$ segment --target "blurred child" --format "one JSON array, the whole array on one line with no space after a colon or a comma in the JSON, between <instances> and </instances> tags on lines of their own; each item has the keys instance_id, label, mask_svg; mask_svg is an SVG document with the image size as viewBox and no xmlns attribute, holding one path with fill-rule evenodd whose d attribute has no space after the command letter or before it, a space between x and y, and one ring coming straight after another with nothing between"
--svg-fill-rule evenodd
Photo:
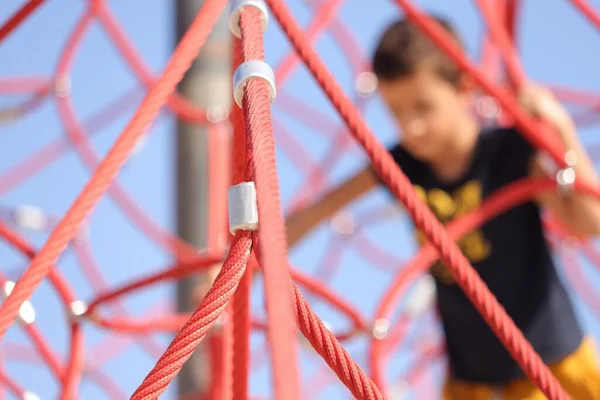
<instances>
[{"instance_id":1,"label":"blurred child","mask_svg":"<svg viewBox=\"0 0 600 400\"><path fill-rule=\"evenodd\" d=\"M472 112L474 94L470 81L419 29L405 19L388 26L377 46L372 64L379 83L380 93L403 133L399 141L389 152L440 221L446 223L477 208L492 192L515 180L544 174L535 149L513 128L481 128ZM573 399L600 399L600 375L592 340L585 338L566 290L557 273L542 227L540 209L546 208L577 236L597 235L600 231L600 203L581 194L553 191L541 194L534 199L496 217L458 241L459 246L502 305ZM454 281L452 276L442 263L438 262L429 270L436 280L437 304L444 331L449 360L449 376L443 390L444 399L544 399L543 395L526 377ZM288 241L291 247L314 227L365 193L381 185L381 181L371 168L367 167L322 198L319 202L289 218L287 222ZM567 113L546 89L530 86L520 92L522 106L534 116L545 119L555 126L571 158L576 158L576 177L596 186L597 178L593 166L578 139L574 124ZM459 44L460 40L453 28L445 21L437 19ZM417 240L422 244L425 238L416 231Z\"/></svg>"}]
</instances>

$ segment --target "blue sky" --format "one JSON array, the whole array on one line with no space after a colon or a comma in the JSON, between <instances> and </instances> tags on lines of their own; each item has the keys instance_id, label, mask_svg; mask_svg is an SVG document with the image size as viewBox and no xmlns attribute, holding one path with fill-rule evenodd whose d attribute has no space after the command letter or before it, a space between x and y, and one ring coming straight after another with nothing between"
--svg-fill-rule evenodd
<instances>
[{"instance_id":1,"label":"blue sky","mask_svg":"<svg viewBox=\"0 0 600 400\"><path fill-rule=\"evenodd\" d=\"M600 37L590 24L565 1L547 1L541 14L538 3L526 2L521 14L518 41L527 74L537 81L571 86L592 91L600 91L600 82L597 78L600 55L590 50L600 46ZM0 44L0 80L17 76L52 76L64 43L88 2L67 0L46 3L16 33ZM90 218L89 250L108 283L114 286L168 265L169 257L134 227L110 198L104 196ZM127 192L158 225L172 230L174 226L174 118L164 112L155 123L143 147L126 165L117 179ZM314 271L328 253L338 256L341 268L330 282L331 287L367 316L371 315L391 275L375 268L354 244L337 241L326 224L316 230L291 253L292 262L305 271ZM141 86L97 24L93 24L82 44L73 64L72 93L76 114L81 121L127 91ZM70 152L19 186L0 194L0 207L4 210L27 204L39 206L52 216L62 216L88 179L90 171L74 151ZM157 73L163 69L174 44L174 5L165 0L146 0L142 11L139 1L111 1L110 7L145 61ZM54 101L46 101L24 119L0 124L0 176L46 144L64 136ZM388 22L399 15L397 7L386 1L375 1L367 7L360 0L348 0L340 7L338 20L343 21L360 54L368 57L379 33ZM446 2L429 0L418 2L421 6L451 18L465 39L470 54L478 60L482 23L472 2L465 0ZM156 360L139 346L131 346L101 368L128 395L137 387ZM407 260L414 251L407 218L399 215L373 224L364 230L366 236L398 260ZM50 286L44 282L31 300L37 311L37 324L60 354L65 351L67 343L63 313ZM283 126L298 140L314 160L323 161L332 147L331 135L324 135L289 113L282 102L273 106L276 127ZM281 98L292 96L303 100L326 115L334 125L340 126L340 119L304 67L299 67L280 88ZM338 43L339 30L325 32L314 46L348 94L354 97L354 77L348 59ZM57 387L48 371L35 364L11 359L8 348L6 370L22 386L48 398L55 398ZM305 183L309 167L297 167L283 149L283 131L278 129L278 169L284 208ZM102 156L122 130L141 100L144 92L140 89L120 116L93 136L94 150ZM149 311L149 305L163 304L166 308L173 294L173 285L162 284L124 299L129 312L139 316ZM391 143L396 136L395 129L376 96L367 102L363 115L382 143ZM59 269L69 280L80 298L90 299L92 288L81 272L73 252L69 249L60 260ZM366 156L352 144L338 163L326 170L332 185L338 183L366 162ZM276 68L290 48L277 23L272 21L266 33L266 60ZM0 269L12 279L16 279L28 263L7 245L0 244ZM351 211L359 215L390 204L383 189L352 205ZM387 378L392 383L405 370L415 355L407 345L387 371ZM289 2L296 19L305 27L310 23L314 10L308 5L325 1ZM306 382L322 366L313 353L301 350L302 375ZM582 321L598 337L600 329L589 307L574 293ZM85 330L88 355L101 354L92 350L109 335L87 324ZM252 393L268 396L269 373L264 367L253 374ZM318 313L336 328L343 328L347 322L326 305L314 303ZM80 398L106 398L93 383L86 379L81 387ZM366 359L364 340L358 339L348 345L354 357L364 366ZM11 328L3 344L22 344L31 347L19 328ZM414 328L415 335L424 332L437 333L429 315ZM348 394L338 385L331 385L321 398L348 398ZM8 16L25 1L11 1L0 3L0 16ZM21 231L37 247L44 242L47 233ZM585 144L595 143L597 127L580 130ZM0 95L0 107L5 107L23 99L18 96ZM586 264L585 274L596 286L600 282L598 273ZM254 301L257 314L261 313L261 286L256 286ZM155 335L156 340L164 346L169 342L167 336ZM263 342L262 335L253 335L253 345L258 346ZM439 382L439 370L433 368L431 378ZM174 398L171 388L164 398ZM600 1L594 1L595 8L600 10Z\"/></svg>"}]
</instances>

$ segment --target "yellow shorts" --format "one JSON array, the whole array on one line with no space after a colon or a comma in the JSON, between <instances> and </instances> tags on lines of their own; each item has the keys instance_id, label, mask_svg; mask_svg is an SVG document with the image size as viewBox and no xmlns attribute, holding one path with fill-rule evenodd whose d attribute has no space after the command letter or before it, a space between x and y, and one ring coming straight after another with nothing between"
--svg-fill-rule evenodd
<instances>
[{"instance_id":1,"label":"yellow shorts","mask_svg":"<svg viewBox=\"0 0 600 400\"><path fill-rule=\"evenodd\" d=\"M551 371L573 400L600 400L600 365L597 358L596 347L592 339L586 339L574 353L564 359L549 366ZM455 381L450 379L443 387L443 400L491 400L495 399L510 400L542 400L547 398L531 381L525 378L511 382L500 389L486 385L474 384Z\"/></svg>"}]
</instances>

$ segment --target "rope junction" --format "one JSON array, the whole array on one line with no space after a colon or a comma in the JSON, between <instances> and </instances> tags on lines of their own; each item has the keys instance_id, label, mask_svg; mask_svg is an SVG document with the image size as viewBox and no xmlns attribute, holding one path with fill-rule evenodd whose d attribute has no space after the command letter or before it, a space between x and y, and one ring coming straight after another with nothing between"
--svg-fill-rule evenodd
<instances>
[{"instance_id":1,"label":"rope junction","mask_svg":"<svg viewBox=\"0 0 600 400\"><path fill-rule=\"evenodd\" d=\"M214 350L211 398L248 398L250 374L265 358L249 354L251 331L264 331L268 341L274 398L300 399L297 345L297 328L309 344L357 399L382 399L406 387L388 384L384 370L390 354L406 342L409 323L426 313L434 295L431 282L422 274L438 257L449 267L457 282L526 374L551 399L567 399L565 392L455 244L457 239L502 212L528 200L541 191L557 190L564 186L599 197L599 190L564 174L570 163L550 127L530 117L518 106L514 90L528 81L513 44L519 1L475 1L490 32L485 38L482 65L477 65L452 44L440 27L409 0L396 0L400 8L487 93L479 109L500 108L532 144L548 153L561 171L560 179L521 180L496 192L480 208L443 227L418 197L411 184L360 116L376 85L359 55L352 57L359 100L350 100L310 44L329 26L344 49L356 47L336 18L342 0L319 1L314 20L304 32L282 0L237 0L230 8L230 27L235 38L232 97L237 105L226 121L213 110L203 110L176 93L175 88L191 64L226 5L226 0L206 0L159 77L151 73L104 0L91 0L65 44L52 79L32 77L0 80L0 92L29 95L23 103L0 110L0 117L9 122L28 115L52 95L67 137L52 143L0 176L0 193L7 193L72 147L93 174L62 218L54 218L40 208L26 206L2 210L0 237L31 261L16 281L0 276L5 298L0 308L0 339L16 321L34 345L36 360L44 364L60 385L60 399L76 399L81 379L91 379L112 399L127 397L100 370L103 360L86 361L83 324L93 324L118 333L143 334L160 331L176 333L165 351L151 336L140 336L139 345L157 360L130 399L155 399L164 392L201 341L212 340ZM314 276L305 275L289 264L276 163L274 130L280 129L269 108L274 101L336 142L323 164L309 171L306 188L291 200L292 209L300 208L327 184L326 173L355 139L368 156L369 161L430 243L402 268L395 269L399 262L360 231L363 226L390 217L387 208L356 217L341 212L331 223L338 238ZM233 126L231 178L229 210L218 201L220 194L211 192L211 214L229 215L230 229L226 245L218 242L224 228L211 226L211 246L200 251L156 225L114 179L144 138L163 106L185 121L210 124L210 136L217 137ZM129 91L86 121L79 121L72 103L70 73L83 38L92 23L100 24L147 91L129 123L103 159L94 152L90 139L139 95L137 90ZM176 260L172 265L116 288L109 288L92 258L85 220L106 192L142 232ZM137 319L127 315L119 298L161 282L178 280L222 262L222 269L194 313ZM347 300L335 294L327 283L339 262L340 245L352 246L381 270L395 275L377 304L373 318L363 316ZM32 296L46 277L56 291L66 311L70 338L66 357L59 356L36 326L36 311ZM276 92L302 60L347 126L349 136L324 116L289 94ZM274 71L265 63L263 34L269 22L269 10L295 48ZM73 249L87 278L93 283L95 296L89 303L81 300L56 265L67 246ZM594 263L600 258L592 244L572 238L564 253L569 272L584 297L596 306L597 294L587 286L571 250L578 247ZM597 122L598 95L554 86L557 97L590 110L574 117L579 126ZM351 325L345 332L329 326L315 314L299 287L314 297L325 301L349 319ZM0 41L5 40L45 2L29 0L0 27ZM266 321L253 317L250 309L253 271L260 269L264 285ZM438 345L426 345L420 360L403 376L407 386L418 379L429 360L439 358L444 350ZM366 373L342 344L364 334L370 335ZM278 146L289 150L289 158L299 166L313 163L291 135L278 136ZM488 77L494 55L505 61L510 83L504 87ZM26 399L37 398L0 370L0 381L9 392ZM36 250L16 228L50 232L43 246ZM583 0L570 1L590 22L600 29L600 15ZM552 219L546 219L547 233L555 245L568 236ZM311 397L329 384L324 381L312 387ZM406 300L399 316L392 318L402 298ZM31 353L16 346L22 357ZM416 281L416 291L406 295ZM223 146L215 139L211 146Z\"/></svg>"}]
</instances>

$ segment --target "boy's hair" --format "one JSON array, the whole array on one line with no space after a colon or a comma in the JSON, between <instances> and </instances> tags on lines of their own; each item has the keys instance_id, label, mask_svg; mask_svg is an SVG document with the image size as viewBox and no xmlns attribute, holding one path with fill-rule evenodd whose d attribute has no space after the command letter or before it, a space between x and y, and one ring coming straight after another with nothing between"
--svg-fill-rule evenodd
<instances>
[{"instance_id":1,"label":"boy's hair","mask_svg":"<svg viewBox=\"0 0 600 400\"><path fill-rule=\"evenodd\" d=\"M375 51L372 63L373 71L379 80L385 80L389 81L405 77L414 73L423 67L430 68L442 78L454 85L459 83L461 76L461 72L457 65L448 58L420 29L407 19L402 19L391 24L384 32L380 39ZM449 22L439 17L432 17L448 32L458 45L462 47L460 37Z\"/></svg>"}]
</instances>

